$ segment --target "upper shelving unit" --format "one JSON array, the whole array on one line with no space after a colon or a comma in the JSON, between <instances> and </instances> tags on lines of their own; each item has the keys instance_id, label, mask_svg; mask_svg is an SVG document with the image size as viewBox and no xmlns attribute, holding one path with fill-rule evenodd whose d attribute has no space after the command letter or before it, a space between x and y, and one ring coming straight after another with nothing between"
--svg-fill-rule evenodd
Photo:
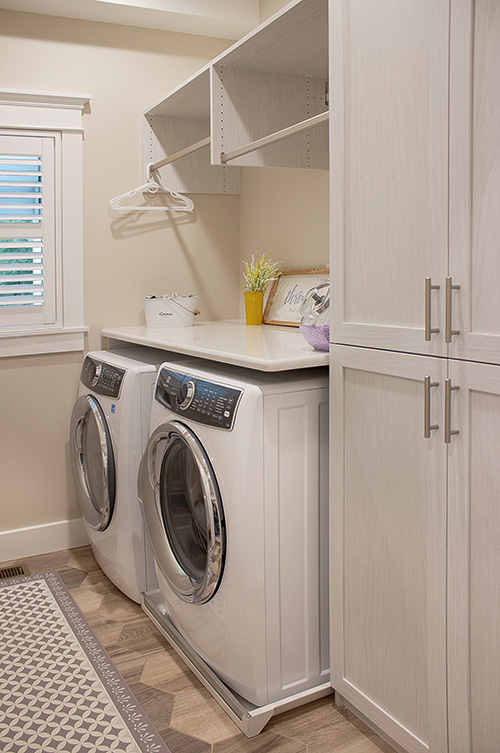
<instances>
[{"instance_id":1,"label":"upper shelving unit","mask_svg":"<svg viewBox=\"0 0 500 753\"><path fill-rule=\"evenodd\" d=\"M326 99L328 72L328 0L295 0L227 50L176 89L145 114L144 163L166 162L169 155L183 154L193 144L196 150L159 168L162 182L181 192L194 193L240 193L240 166L272 166L328 169L328 107Z\"/></svg>"},{"instance_id":2,"label":"upper shelving unit","mask_svg":"<svg viewBox=\"0 0 500 753\"><path fill-rule=\"evenodd\" d=\"M210 137L210 67L206 66L172 92L160 103L145 113L144 136L144 165L158 162L202 140ZM194 193L239 194L241 190L241 176L238 168L223 166L212 167L210 163L210 148L207 146L161 168L159 172L162 183L181 193Z\"/></svg>"}]
</instances>

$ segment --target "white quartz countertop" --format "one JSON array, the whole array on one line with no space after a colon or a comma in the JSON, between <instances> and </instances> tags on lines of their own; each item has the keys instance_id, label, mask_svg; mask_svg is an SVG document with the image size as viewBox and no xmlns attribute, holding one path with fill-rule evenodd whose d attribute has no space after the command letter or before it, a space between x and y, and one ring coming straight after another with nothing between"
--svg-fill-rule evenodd
<instances>
[{"instance_id":1,"label":"white quartz countertop","mask_svg":"<svg viewBox=\"0 0 500 753\"><path fill-rule=\"evenodd\" d=\"M262 371L280 371L329 365L329 352L316 351L305 341L298 328L269 325L248 326L242 321L226 320L228 321L208 321L196 322L192 327L174 328L147 328L143 326L135 326L103 329L101 334L110 341L108 347L112 348L114 341L125 342L142 345Z\"/></svg>"}]
</instances>

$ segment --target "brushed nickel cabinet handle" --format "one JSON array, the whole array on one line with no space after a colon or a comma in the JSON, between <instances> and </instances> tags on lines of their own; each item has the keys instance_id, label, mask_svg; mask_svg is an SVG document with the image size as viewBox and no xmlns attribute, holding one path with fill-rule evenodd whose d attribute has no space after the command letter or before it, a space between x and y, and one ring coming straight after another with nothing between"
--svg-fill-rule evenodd
<instances>
[{"instance_id":1,"label":"brushed nickel cabinet handle","mask_svg":"<svg viewBox=\"0 0 500 753\"><path fill-rule=\"evenodd\" d=\"M431 341L431 334L439 333L439 328L432 328L431 323L431 291L440 289L440 285L432 285L432 281L430 277L426 277L425 280L425 341Z\"/></svg>"},{"instance_id":2,"label":"brushed nickel cabinet handle","mask_svg":"<svg viewBox=\"0 0 500 753\"><path fill-rule=\"evenodd\" d=\"M451 393L460 389L460 386L452 386L452 381L448 377L445 381L445 416L444 439L445 443L450 444L452 435L458 435L460 430L451 429L451 422L452 418L451 411Z\"/></svg>"},{"instance_id":3,"label":"brushed nickel cabinet handle","mask_svg":"<svg viewBox=\"0 0 500 753\"><path fill-rule=\"evenodd\" d=\"M452 330L452 290L460 290L460 285L453 285L451 276L446 278L445 299L445 318L446 322L445 327L445 343L451 343L453 335L459 335L461 330Z\"/></svg>"},{"instance_id":4,"label":"brushed nickel cabinet handle","mask_svg":"<svg viewBox=\"0 0 500 753\"><path fill-rule=\"evenodd\" d=\"M424 438L429 439L431 436L431 431L439 429L439 424L431 424L431 387L439 387L439 382L431 382L430 376L426 376L424 379Z\"/></svg>"}]
</instances>

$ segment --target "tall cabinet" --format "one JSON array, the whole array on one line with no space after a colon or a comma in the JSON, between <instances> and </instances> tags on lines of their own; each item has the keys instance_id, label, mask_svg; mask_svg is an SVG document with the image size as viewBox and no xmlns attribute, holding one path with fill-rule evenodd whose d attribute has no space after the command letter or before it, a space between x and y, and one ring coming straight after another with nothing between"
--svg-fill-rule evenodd
<instances>
[{"instance_id":1,"label":"tall cabinet","mask_svg":"<svg viewBox=\"0 0 500 753\"><path fill-rule=\"evenodd\" d=\"M500 154L500 2L491 0L330 0L330 57L332 268L332 569L332 684L340 697L401 750L410 753L491 753L500 745L500 505Z\"/></svg>"}]
</instances>

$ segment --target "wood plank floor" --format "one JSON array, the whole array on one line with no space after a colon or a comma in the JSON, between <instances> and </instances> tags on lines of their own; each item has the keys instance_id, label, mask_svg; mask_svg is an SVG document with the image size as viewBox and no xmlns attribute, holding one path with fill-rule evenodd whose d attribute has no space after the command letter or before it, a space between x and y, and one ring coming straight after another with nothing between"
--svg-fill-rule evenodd
<instances>
[{"instance_id":1,"label":"wood plank floor","mask_svg":"<svg viewBox=\"0 0 500 753\"><path fill-rule=\"evenodd\" d=\"M394 753L394 751L346 709L336 709L331 696L273 718L259 735L251 739L245 737L167 643L143 612L141 608L116 589L99 568L89 546L1 563L0 568L24 564L32 574L56 569L83 613L142 706L173 753Z\"/></svg>"}]
</instances>

